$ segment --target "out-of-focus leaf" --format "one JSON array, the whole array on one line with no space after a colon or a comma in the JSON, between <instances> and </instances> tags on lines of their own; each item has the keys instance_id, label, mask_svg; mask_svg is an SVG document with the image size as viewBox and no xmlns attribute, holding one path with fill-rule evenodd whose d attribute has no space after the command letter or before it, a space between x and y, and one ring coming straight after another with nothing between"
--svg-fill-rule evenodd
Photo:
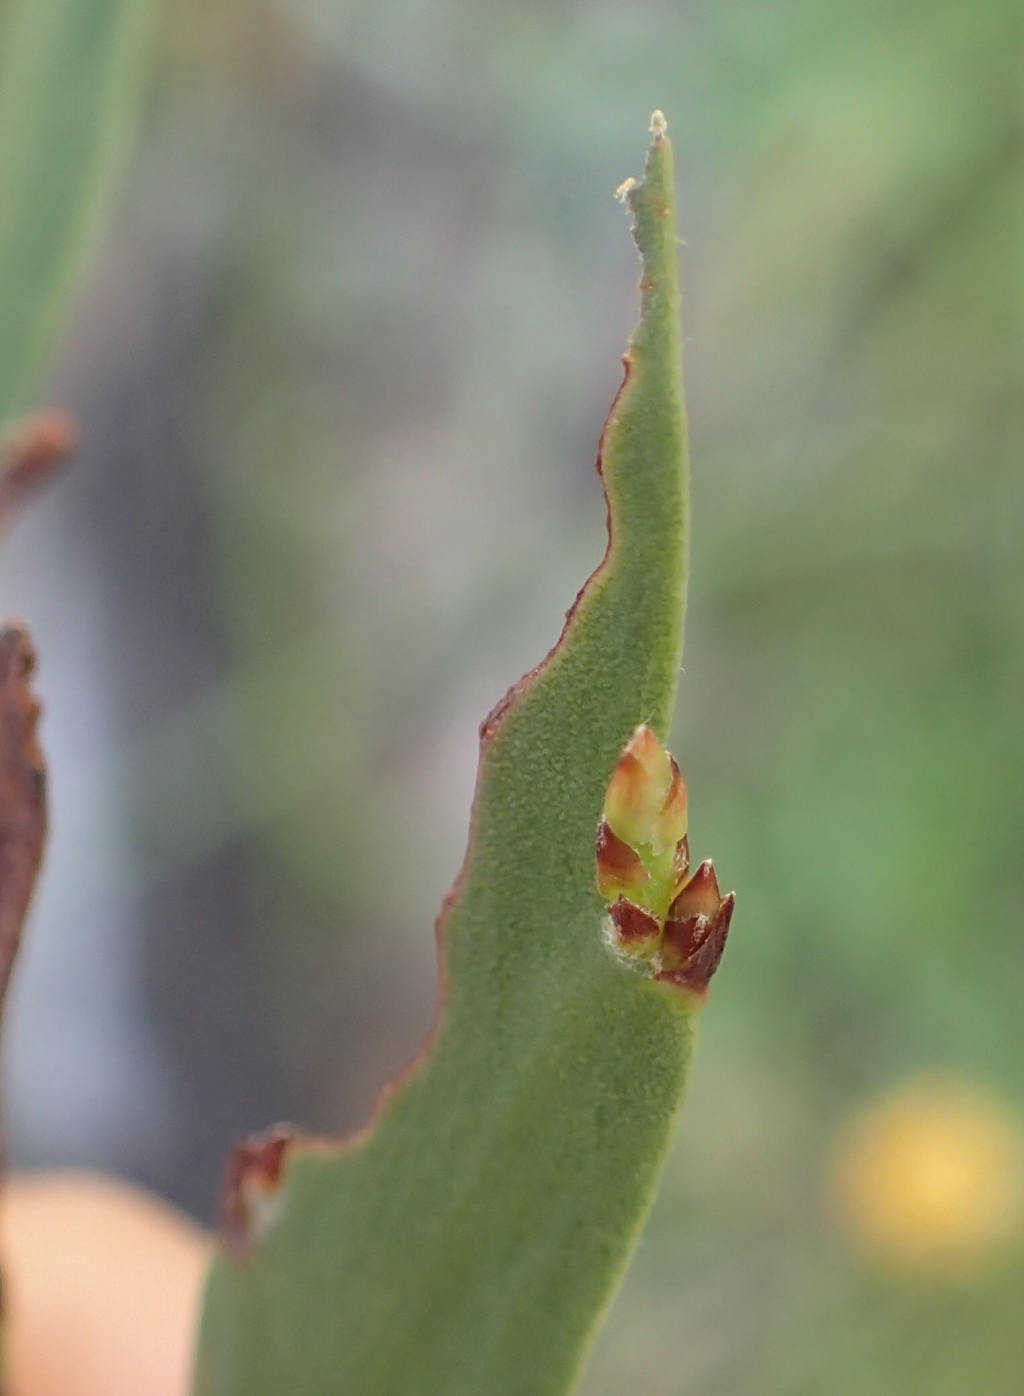
<instances>
[{"instance_id":1,"label":"out-of-focus leaf","mask_svg":"<svg viewBox=\"0 0 1024 1396\"><path fill-rule=\"evenodd\" d=\"M0 9L0 424L27 405L60 325L84 254L109 199L132 134L157 0L8 0Z\"/></svg>"},{"instance_id":2,"label":"out-of-focus leaf","mask_svg":"<svg viewBox=\"0 0 1024 1396\"><path fill-rule=\"evenodd\" d=\"M485 721L469 851L439 923L444 999L436 1036L416 1068L381 1104L370 1129L341 1147L273 1131L235 1155L228 1194L228 1246L214 1263L207 1292L195 1383L200 1395L416 1396L542 1395L570 1387L647 1213L683 1092L692 1043L693 999L630 968L607 947L595 874L595 838L608 779L631 732L643 721L665 736L679 671L686 572L688 485L671 148L659 132L650 150L644 180L627 192L643 262L641 321L626 358L626 378L605 429L599 463L608 496L610 541L605 559L576 601L558 646Z\"/></svg>"}]
</instances>

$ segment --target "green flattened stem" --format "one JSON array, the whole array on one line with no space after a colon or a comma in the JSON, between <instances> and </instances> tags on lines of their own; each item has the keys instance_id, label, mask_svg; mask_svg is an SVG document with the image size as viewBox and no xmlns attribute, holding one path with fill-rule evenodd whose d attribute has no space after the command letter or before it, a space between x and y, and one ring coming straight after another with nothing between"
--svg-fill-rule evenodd
<instances>
[{"instance_id":1,"label":"green flattened stem","mask_svg":"<svg viewBox=\"0 0 1024 1396\"><path fill-rule=\"evenodd\" d=\"M413 1070L382 1100L368 1129L341 1146L274 1133L242 1147L232 1164L227 1203L227 1241L208 1278L195 1381L197 1396L552 1396L571 1389L648 1212L682 1098L692 1046L694 996L643 972L609 938L594 846L610 779L638 722L665 737L681 659L687 555L688 477L671 148L659 113L643 179L623 189L643 263L641 320L625 358L626 375L602 437L598 464L609 503L609 542L604 560L581 592L555 650L485 720L468 852L439 922L443 989L436 1034ZM654 758L658 798L622 817L651 817L650 858L673 858L686 808L674 767L645 744L637 759ZM657 943L664 945L670 910L667 892L657 910ZM679 964L692 953L680 931Z\"/></svg>"},{"instance_id":2,"label":"green flattened stem","mask_svg":"<svg viewBox=\"0 0 1024 1396\"><path fill-rule=\"evenodd\" d=\"M702 1006L725 947L735 903L735 893L722 897L712 865L708 860L690 877L686 787L676 763L651 728L641 724L627 743L609 782L596 844L597 886L609 903L610 946L635 960L636 965L685 996L693 1008Z\"/></svg>"}]
</instances>

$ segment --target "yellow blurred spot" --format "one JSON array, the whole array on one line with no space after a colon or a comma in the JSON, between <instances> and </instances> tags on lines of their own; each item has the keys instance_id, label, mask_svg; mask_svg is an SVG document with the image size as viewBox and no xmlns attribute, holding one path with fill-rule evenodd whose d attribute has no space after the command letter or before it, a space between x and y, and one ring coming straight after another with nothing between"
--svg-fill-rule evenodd
<instances>
[{"instance_id":1,"label":"yellow blurred spot","mask_svg":"<svg viewBox=\"0 0 1024 1396\"><path fill-rule=\"evenodd\" d=\"M833 1190L842 1219L859 1246L888 1268L954 1275L968 1271L1018 1235L1024 1224L1024 1127L1008 1105L963 1081L933 1080L907 1085L858 1115L843 1131L834 1163Z\"/></svg>"}]
</instances>

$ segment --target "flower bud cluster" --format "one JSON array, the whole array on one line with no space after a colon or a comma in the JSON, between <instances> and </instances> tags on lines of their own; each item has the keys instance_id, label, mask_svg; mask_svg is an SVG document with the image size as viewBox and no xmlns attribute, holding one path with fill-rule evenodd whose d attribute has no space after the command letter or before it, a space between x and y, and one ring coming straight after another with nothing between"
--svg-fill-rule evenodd
<instances>
[{"instance_id":1,"label":"flower bud cluster","mask_svg":"<svg viewBox=\"0 0 1024 1396\"><path fill-rule=\"evenodd\" d=\"M734 892L722 898L711 862L706 860L690 877L686 787L676 762L650 728L643 724L635 730L611 776L597 838L597 883L602 896L610 903L609 912L615 943L620 950L647 962L655 979L675 986L699 1004L706 999L709 982L722 957L735 902Z\"/></svg>"}]
</instances>

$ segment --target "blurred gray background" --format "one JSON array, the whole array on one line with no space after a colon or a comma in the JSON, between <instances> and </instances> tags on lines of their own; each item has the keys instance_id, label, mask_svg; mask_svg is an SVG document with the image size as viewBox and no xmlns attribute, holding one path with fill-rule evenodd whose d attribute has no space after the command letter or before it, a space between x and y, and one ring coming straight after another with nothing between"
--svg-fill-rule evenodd
<instances>
[{"instance_id":1,"label":"blurred gray background","mask_svg":"<svg viewBox=\"0 0 1024 1396\"><path fill-rule=\"evenodd\" d=\"M692 846L741 897L731 943L705 1019L691 1101L646 1242L594 1357L587 1394L1019 1393L1024 1362L1021 1133L1024 1048L1024 12L1017 3L601 0L171 0L137 158L44 397L80 415L86 444L73 469L6 542L1 574L4 611L26 618L38 641L53 795L53 837L10 1007L4 1058L8 1145L18 1166L86 1165L134 1177L211 1223L229 1141L282 1117L331 1133L361 1124L379 1087L418 1047L434 1013L433 916L462 858L481 717L556 638L565 608L603 551L603 504L592 460L636 311L636 257L612 190L641 165L651 109L665 109L677 151L695 500L691 606L674 746L690 785ZM954 1180L928 1212L915 1166Z\"/></svg>"}]
</instances>

